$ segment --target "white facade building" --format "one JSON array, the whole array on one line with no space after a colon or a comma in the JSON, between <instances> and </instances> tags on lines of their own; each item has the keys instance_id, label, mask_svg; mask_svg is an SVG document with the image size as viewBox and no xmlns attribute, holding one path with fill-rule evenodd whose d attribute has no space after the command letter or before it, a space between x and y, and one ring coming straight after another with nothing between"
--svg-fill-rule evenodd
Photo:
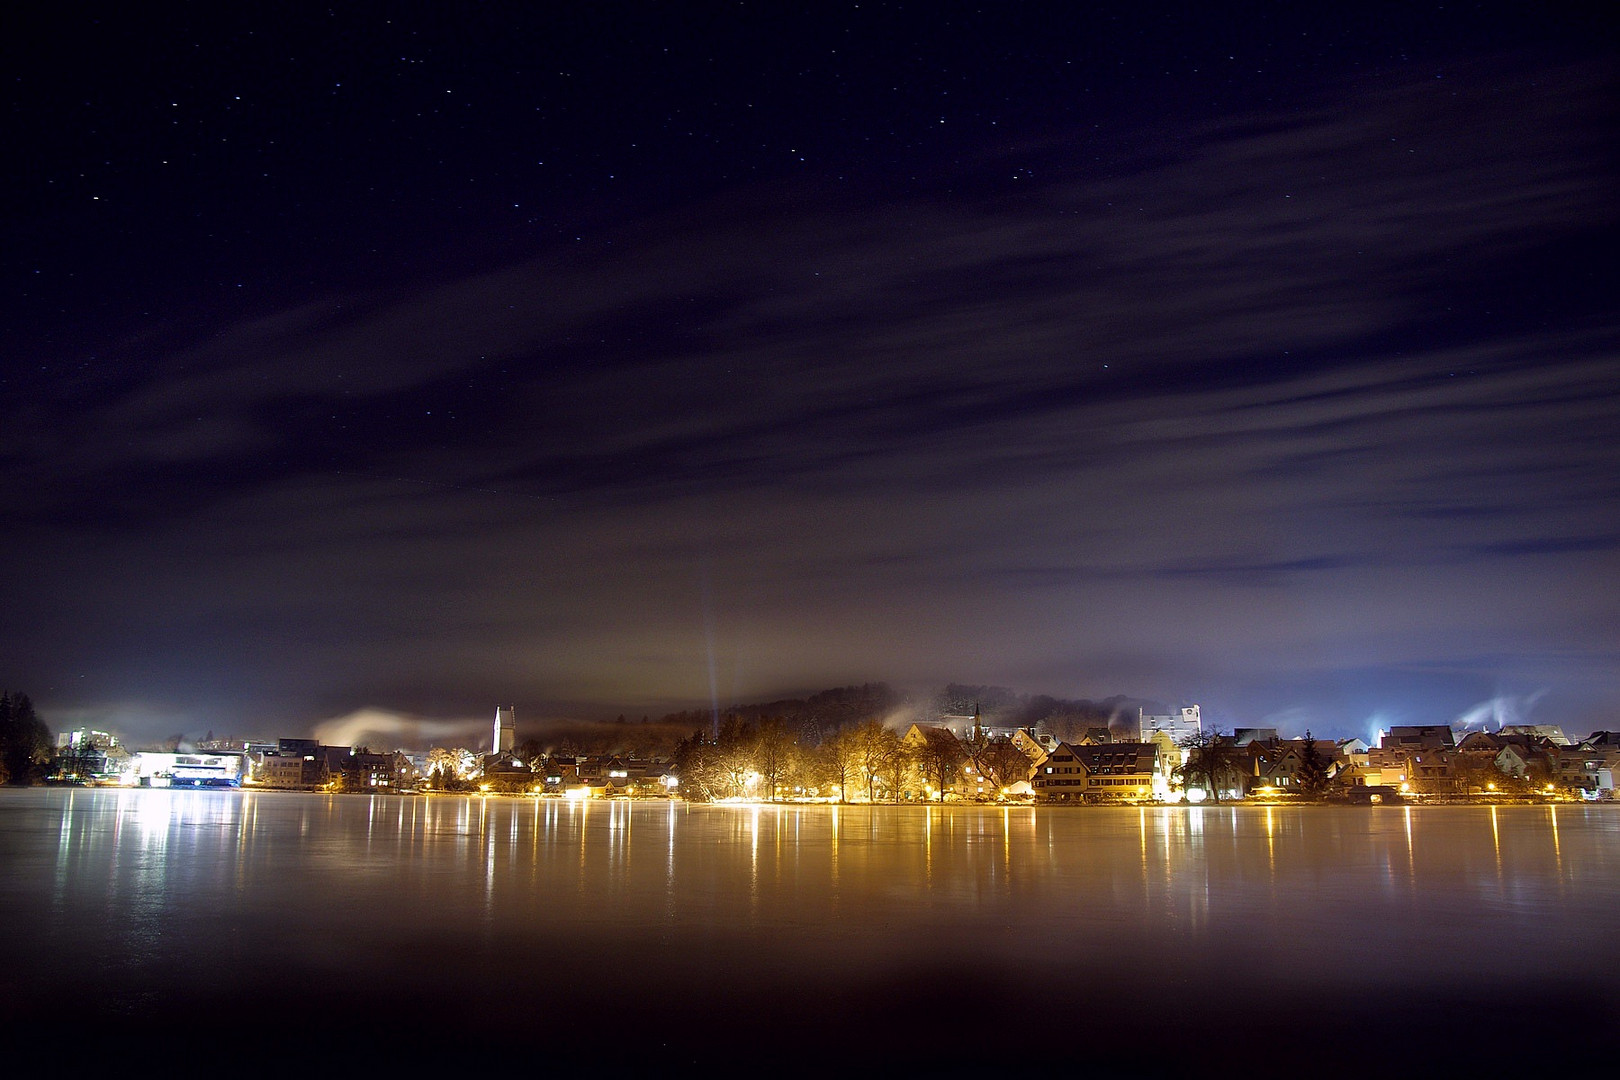
<instances>
[{"instance_id":1,"label":"white facade building","mask_svg":"<svg viewBox=\"0 0 1620 1080\"><path fill-rule=\"evenodd\" d=\"M1178 744L1183 738L1201 733L1200 706L1193 704L1166 715L1151 715L1139 712L1140 742L1154 742L1154 736L1162 733L1168 736L1173 744Z\"/></svg>"}]
</instances>

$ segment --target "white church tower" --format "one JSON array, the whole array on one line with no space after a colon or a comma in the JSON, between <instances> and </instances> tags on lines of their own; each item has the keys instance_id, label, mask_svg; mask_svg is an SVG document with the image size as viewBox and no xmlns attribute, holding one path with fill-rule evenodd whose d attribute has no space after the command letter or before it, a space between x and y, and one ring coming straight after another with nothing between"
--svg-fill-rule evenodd
<instances>
[{"instance_id":1,"label":"white church tower","mask_svg":"<svg viewBox=\"0 0 1620 1080\"><path fill-rule=\"evenodd\" d=\"M497 705L492 744L492 753L511 753L515 746L515 732L514 709L512 705Z\"/></svg>"}]
</instances>

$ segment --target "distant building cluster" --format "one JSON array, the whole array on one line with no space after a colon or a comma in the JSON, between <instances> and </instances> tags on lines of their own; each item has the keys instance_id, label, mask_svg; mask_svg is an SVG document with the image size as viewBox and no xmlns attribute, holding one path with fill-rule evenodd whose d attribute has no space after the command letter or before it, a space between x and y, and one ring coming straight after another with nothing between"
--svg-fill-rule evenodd
<instances>
[{"instance_id":1,"label":"distant building cluster","mask_svg":"<svg viewBox=\"0 0 1620 1080\"><path fill-rule=\"evenodd\" d=\"M54 779L144 787L242 787L273 790L389 793L433 790L517 794L550 794L578 798L624 795L669 797L674 786L670 762L613 755L558 754L521 757L516 753L515 709L505 704L497 708L491 743L494 751L483 755L462 749L434 749L421 754L403 751L373 752L364 747L327 745L309 738L281 738L273 742L205 739L194 748L174 751L127 751L111 732L83 729L59 735Z\"/></svg>"},{"instance_id":2,"label":"distant building cluster","mask_svg":"<svg viewBox=\"0 0 1620 1080\"><path fill-rule=\"evenodd\" d=\"M1362 740L1281 739L1274 728L1238 728L1229 735L1202 732L1194 706L1175 717L1143 717L1143 742L1113 743L1102 732L1049 750L1036 764L1033 781L1037 801L1173 801L1183 799L1274 797L1281 795L1338 796L1352 799L1473 797L1514 794L1576 794L1589 798L1612 798L1615 772L1620 766L1620 733L1600 731L1575 744L1553 727L1505 727L1496 732L1474 731L1458 737L1449 725L1393 727L1374 748Z\"/></svg>"},{"instance_id":3,"label":"distant building cluster","mask_svg":"<svg viewBox=\"0 0 1620 1080\"><path fill-rule=\"evenodd\" d=\"M1448 725L1394 727L1370 747L1364 740L1282 739L1272 728L1238 728L1226 735L1204 728L1197 704L1162 715L1138 714L1134 740L1099 725L1060 740L1033 727L1004 728L985 723L979 715L940 715L937 723L913 723L902 733L875 721L845 728L806 746L773 724L732 723L712 737L697 732L668 759L606 754L518 753L514 708L498 705L488 753L436 748L423 754L328 745L304 737L242 743L206 741L189 750L129 752L110 732L83 729L59 735L54 779L151 787L245 787L291 791L392 792L441 791L593 798L626 797L872 802L1016 801L1047 803L1170 802L1304 796L1367 801L1533 795L1611 798L1620 754L1620 733L1599 731L1577 744L1550 726L1523 726L1458 734Z\"/></svg>"},{"instance_id":4,"label":"distant building cluster","mask_svg":"<svg viewBox=\"0 0 1620 1080\"><path fill-rule=\"evenodd\" d=\"M1597 731L1576 744L1556 728L1543 725L1504 726L1496 732L1474 731L1457 736L1449 726L1393 727L1375 748L1369 748L1346 769L1345 780L1354 785L1392 785L1420 795L1478 795L1504 790L1549 789L1578 791L1590 795L1612 794L1615 774L1620 768L1620 732Z\"/></svg>"}]
</instances>

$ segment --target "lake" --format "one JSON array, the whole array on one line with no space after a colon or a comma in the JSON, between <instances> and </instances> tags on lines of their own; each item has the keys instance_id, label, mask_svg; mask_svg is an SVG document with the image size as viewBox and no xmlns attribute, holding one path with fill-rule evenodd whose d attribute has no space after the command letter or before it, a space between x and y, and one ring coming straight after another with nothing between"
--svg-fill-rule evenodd
<instances>
[{"instance_id":1,"label":"lake","mask_svg":"<svg viewBox=\"0 0 1620 1080\"><path fill-rule=\"evenodd\" d=\"M975 1072L1058 1064L1099 1072L1243 1071L1308 1064L1317 1075L1557 1061L1570 1036L1605 1061L1620 1012L1620 807L1605 805L1366 807L701 806L680 803L462 797L346 796L270 792L35 788L0 790L0 913L6 925L0 1006L36 1050L66 1046L91 1060L205 1062L256 1074L321 1068L664 1069L692 1063L724 1072Z\"/></svg>"}]
</instances>

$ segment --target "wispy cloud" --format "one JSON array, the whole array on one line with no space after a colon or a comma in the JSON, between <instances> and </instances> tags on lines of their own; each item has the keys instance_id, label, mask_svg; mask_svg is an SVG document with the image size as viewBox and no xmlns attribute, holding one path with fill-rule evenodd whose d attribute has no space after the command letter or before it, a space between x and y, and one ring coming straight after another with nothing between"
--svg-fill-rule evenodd
<instances>
[{"instance_id":1,"label":"wispy cloud","mask_svg":"<svg viewBox=\"0 0 1620 1080\"><path fill-rule=\"evenodd\" d=\"M14 565L38 582L18 602L41 621L46 641L67 651L136 617L136 636L263 648L273 664L301 667L322 650L348 657L335 680L351 702L424 698L435 678L465 691L484 680L575 694L636 693L663 681L701 697L695 565L712 566L734 667L750 679L896 677L978 664L986 669L1073 673L1057 690L1133 690L1086 658L1115 656L1118 671L1349 667L1394 641L1427 657L1570 640L1613 612L1595 582L1617 569L1618 325L1580 282L1603 267L1557 262L1595 231L1612 232L1608 75L1582 68L1522 72L1502 64L1452 72L1445 80L1372 80L1328 87L1294 109L1227 118L1156 141L1153 155L1083 156L1064 139L1033 150L1044 161L1042 184L1017 195L937 196L877 205L787 189L735 194L562 254L397 294L330 298L165 351L147 340L116 385L66 387L26 406L7 425L3 477L23 507ZM1557 307L1537 308L1550 276L1573 284ZM1525 628L1549 588L1561 598Z\"/></svg>"}]
</instances>

